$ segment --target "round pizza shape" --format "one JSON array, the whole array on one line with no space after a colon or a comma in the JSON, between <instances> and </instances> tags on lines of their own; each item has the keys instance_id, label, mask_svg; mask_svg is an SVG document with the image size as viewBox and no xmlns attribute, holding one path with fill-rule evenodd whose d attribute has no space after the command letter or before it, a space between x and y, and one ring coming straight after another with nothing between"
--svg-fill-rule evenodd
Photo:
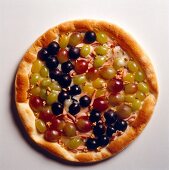
<instances>
[{"instance_id":1,"label":"round pizza shape","mask_svg":"<svg viewBox=\"0 0 169 170\"><path fill-rule=\"evenodd\" d=\"M148 122L152 114L158 95L158 88L156 76L150 60L145 53L133 38L123 30L117 26L103 21L87 20L78 20L63 23L49 30L33 43L33 44L27 51L20 63L17 71L15 85L15 94L16 104L21 121L23 124L27 133L32 141L55 156L69 161L78 162L93 162L102 160L110 157L118 153L131 143L142 131Z\"/></svg>"}]
</instances>

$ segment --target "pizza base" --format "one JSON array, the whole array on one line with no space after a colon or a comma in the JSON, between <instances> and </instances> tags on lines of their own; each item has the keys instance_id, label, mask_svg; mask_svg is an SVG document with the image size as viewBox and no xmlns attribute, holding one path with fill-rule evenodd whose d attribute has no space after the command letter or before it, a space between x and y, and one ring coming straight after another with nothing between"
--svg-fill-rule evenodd
<instances>
[{"instance_id":1,"label":"pizza base","mask_svg":"<svg viewBox=\"0 0 169 170\"><path fill-rule=\"evenodd\" d=\"M18 69L16 76L15 83L15 98L16 104L18 111L19 116L25 128L25 129L32 141L55 156L62 158L69 161L78 162L85 162L83 163L100 161L108 158L116 154L121 151L135 139L142 131L148 122L153 112L156 102L158 95L158 86L156 77L155 72L150 60L145 53L133 38L127 33L116 25L108 23L103 21L87 20L77 20L63 23L49 30L37 39L33 44L27 51L20 63ZM89 151L85 153L74 153L64 148L57 143L54 143L46 141L41 134L38 133L35 126L35 118L34 114L29 105L28 97L27 92L29 88L29 76L31 72L32 63L37 59L37 53L41 48L46 46L55 39L57 34L61 34L69 32L80 31L88 31L86 30L98 31L100 30L106 32L110 37L113 36L117 41L122 48L132 57L136 60L141 67L144 72L149 85L150 91L150 95L145 99L141 110L140 110L136 119L131 126L128 126L127 130L119 137L115 140L110 142L108 146L104 148L97 152L95 151Z\"/></svg>"}]
</instances>

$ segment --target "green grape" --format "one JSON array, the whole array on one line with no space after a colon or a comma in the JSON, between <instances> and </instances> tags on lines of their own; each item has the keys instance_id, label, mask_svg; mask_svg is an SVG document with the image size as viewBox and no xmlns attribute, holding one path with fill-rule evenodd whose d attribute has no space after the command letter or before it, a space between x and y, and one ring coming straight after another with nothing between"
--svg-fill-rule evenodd
<instances>
[{"instance_id":1,"label":"green grape","mask_svg":"<svg viewBox=\"0 0 169 170\"><path fill-rule=\"evenodd\" d=\"M142 101L146 98L145 97L144 93L143 93L139 91L137 91L136 94L136 98L140 100L141 101Z\"/></svg>"},{"instance_id":2,"label":"green grape","mask_svg":"<svg viewBox=\"0 0 169 170\"><path fill-rule=\"evenodd\" d=\"M119 118L124 119L128 118L131 114L132 110L131 107L125 104L121 104L121 105L117 107L117 114Z\"/></svg>"},{"instance_id":3,"label":"green grape","mask_svg":"<svg viewBox=\"0 0 169 170\"><path fill-rule=\"evenodd\" d=\"M126 84L125 87L125 93L130 94L136 93L138 88L137 89L137 85L133 83L128 83L130 84Z\"/></svg>"},{"instance_id":4,"label":"green grape","mask_svg":"<svg viewBox=\"0 0 169 170\"><path fill-rule=\"evenodd\" d=\"M109 99L109 103L114 106L121 104L123 101L124 103L124 93L117 93L116 95L112 94L110 94Z\"/></svg>"},{"instance_id":5,"label":"green grape","mask_svg":"<svg viewBox=\"0 0 169 170\"><path fill-rule=\"evenodd\" d=\"M49 78L44 78L43 80L42 78L41 85L42 87L46 87L51 83L51 79Z\"/></svg>"},{"instance_id":6,"label":"green grape","mask_svg":"<svg viewBox=\"0 0 169 170\"><path fill-rule=\"evenodd\" d=\"M95 90L93 86L90 84L85 84L83 87L83 91L89 95L91 97L93 94Z\"/></svg>"},{"instance_id":7,"label":"green grape","mask_svg":"<svg viewBox=\"0 0 169 170\"><path fill-rule=\"evenodd\" d=\"M98 32L97 34L96 32L96 39L99 43L103 44L107 42L108 40L108 38L106 34L102 32Z\"/></svg>"},{"instance_id":8,"label":"green grape","mask_svg":"<svg viewBox=\"0 0 169 170\"><path fill-rule=\"evenodd\" d=\"M129 70L129 71L133 72L137 72L138 71L138 67L136 63L133 61L128 61L127 66Z\"/></svg>"},{"instance_id":9,"label":"green grape","mask_svg":"<svg viewBox=\"0 0 169 170\"><path fill-rule=\"evenodd\" d=\"M61 48L66 48L69 42L69 37L66 35L61 35L59 40L59 44Z\"/></svg>"},{"instance_id":10,"label":"green grape","mask_svg":"<svg viewBox=\"0 0 169 170\"><path fill-rule=\"evenodd\" d=\"M99 78L98 78L92 82L93 87L99 89L103 88L105 85L105 81L103 79Z\"/></svg>"},{"instance_id":11,"label":"green grape","mask_svg":"<svg viewBox=\"0 0 169 170\"><path fill-rule=\"evenodd\" d=\"M57 82L51 82L48 87L52 90L57 91L61 91L61 88Z\"/></svg>"},{"instance_id":12,"label":"green grape","mask_svg":"<svg viewBox=\"0 0 169 170\"><path fill-rule=\"evenodd\" d=\"M31 94L34 96L39 96L40 92L40 87L36 87L36 86L30 90Z\"/></svg>"},{"instance_id":13,"label":"green grape","mask_svg":"<svg viewBox=\"0 0 169 170\"><path fill-rule=\"evenodd\" d=\"M37 73L35 73L31 75L30 79L30 83L34 85L39 82L40 82L41 78L41 76Z\"/></svg>"},{"instance_id":14,"label":"green grape","mask_svg":"<svg viewBox=\"0 0 169 170\"><path fill-rule=\"evenodd\" d=\"M83 144L83 142L81 138L79 137L75 137L71 138L67 144L67 147L70 149L75 149L79 147L79 146Z\"/></svg>"},{"instance_id":15,"label":"green grape","mask_svg":"<svg viewBox=\"0 0 169 170\"><path fill-rule=\"evenodd\" d=\"M82 33L72 33L69 39L69 45L74 46L75 46L81 43L83 39L82 35L80 34Z\"/></svg>"},{"instance_id":16,"label":"green grape","mask_svg":"<svg viewBox=\"0 0 169 170\"><path fill-rule=\"evenodd\" d=\"M127 94L127 96L126 94L124 98L125 102L127 102L131 103L135 100L135 96L133 95L132 95Z\"/></svg>"},{"instance_id":17,"label":"green grape","mask_svg":"<svg viewBox=\"0 0 169 170\"><path fill-rule=\"evenodd\" d=\"M80 51L81 56L84 57L85 57L90 54L90 46L88 45L83 45L83 46Z\"/></svg>"},{"instance_id":18,"label":"green grape","mask_svg":"<svg viewBox=\"0 0 169 170\"><path fill-rule=\"evenodd\" d=\"M54 91L52 91L47 97L47 104L50 105L56 102L57 102L58 98L58 92Z\"/></svg>"},{"instance_id":19,"label":"green grape","mask_svg":"<svg viewBox=\"0 0 169 170\"><path fill-rule=\"evenodd\" d=\"M132 83L134 82L134 75L130 73L127 73L125 77L123 79L124 81Z\"/></svg>"},{"instance_id":20,"label":"green grape","mask_svg":"<svg viewBox=\"0 0 169 170\"><path fill-rule=\"evenodd\" d=\"M65 135L66 136L71 137L76 135L76 128L74 124L70 123L66 123L63 129L63 131Z\"/></svg>"},{"instance_id":21,"label":"green grape","mask_svg":"<svg viewBox=\"0 0 169 170\"><path fill-rule=\"evenodd\" d=\"M39 94L41 98L46 100L47 96L46 89L42 88L41 87L40 93L41 94Z\"/></svg>"},{"instance_id":22,"label":"green grape","mask_svg":"<svg viewBox=\"0 0 169 170\"><path fill-rule=\"evenodd\" d=\"M97 98L101 96L105 96L106 90L107 89L98 89L96 92L96 96L95 97Z\"/></svg>"},{"instance_id":23,"label":"green grape","mask_svg":"<svg viewBox=\"0 0 169 170\"><path fill-rule=\"evenodd\" d=\"M44 133L46 130L47 129L45 124L42 120L38 119L36 119L35 122L36 129L37 129L39 133Z\"/></svg>"},{"instance_id":24,"label":"green grape","mask_svg":"<svg viewBox=\"0 0 169 170\"><path fill-rule=\"evenodd\" d=\"M138 85L138 90L144 93L148 93L149 92L149 88L147 84L143 82L140 82Z\"/></svg>"},{"instance_id":25,"label":"green grape","mask_svg":"<svg viewBox=\"0 0 169 170\"><path fill-rule=\"evenodd\" d=\"M111 79L115 76L116 72L114 68L109 66L106 66L102 68L99 73L100 73L101 77L107 80L110 79Z\"/></svg>"},{"instance_id":26,"label":"green grape","mask_svg":"<svg viewBox=\"0 0 169 170\"><path fill-rule=\"evenodd\" d=\"M40 60L36 60L33 64L31 70L32 73L39 73L39 71L40 71L43 64L42 63Z\"/></svg>"},{"instance_id":27,"label":"green grape","mask_svg":"<svg viewBox=\"0 0 169 170\"><path fill-rule=\"evenodd\" d=\"M47 67L45 66L43 66L40 71L40 75L45 78L46 77L48 77L49 73L49 71Z\"/></svg>"},{"instance_id":28,"label":"green grape","mask_svg":"<svg viewBox=\"0 0 169 170\"><path fill-rule=\"evenodd\" d=\"M106 57L102 56L97 56L94 60L93 65L95 68L99 68L100 67L105 63L106 59Z\"/></svg>"},{"instance_id":29,"label":"green grape","mask_svg":"<svg viewBox=\"0 0 169 170\"><path fill-rule=\"evenodd\" d=\"M132 110L135 111L140 109L141 105L141 101L137 99L135 99L132 103Z\"/></svg>"},{"instance_id":30,"label":"green grape","mask_svg":"<svg viewBox=\"0 0 169 170\"><path fill-rule=\"evenodd\" d=\"M126 62L124 57L116 57L114 60L113 67L117 70L122 67L126 66Z\"/></svg>"},{"instance_id":31,"label":"green grape","mask_svg":"<svg viewBox=\"0 0 169 170\"><path fill-rule=\"evenodd\" d=\"M78 85L83 84L86 82L86 77L83 75L76 75L78 76L74 76L73 79L74 84Z\"/></svg>"},{"instance_id":32,"label":"green grape","mask_svg":"<svg viewBox=\"0 0 169 170\"><path fill-rule=\"evenodd\" d=\"M101 55L106 55L108 51L108 48L104 46L99 46L95 48L95 50L96 54Z\"/></svg>"},{"instance_id":33,"label":"green grape","mask_svg":"<svg viewBox=\"0 0 169 170\"><path fill-rule=\"evenodd\" d=\"M135 76L135 80L139 82L142 82L143 81L145 77L143 73L141 71L137 71L139 72L136 72Z\"/></svg>"}]
</instances>

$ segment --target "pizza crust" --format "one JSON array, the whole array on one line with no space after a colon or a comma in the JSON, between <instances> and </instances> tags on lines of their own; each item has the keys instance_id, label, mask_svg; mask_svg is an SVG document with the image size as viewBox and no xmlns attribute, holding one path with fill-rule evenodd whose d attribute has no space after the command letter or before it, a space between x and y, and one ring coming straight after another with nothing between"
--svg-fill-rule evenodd
<instances>
[{"instance_id":1,"label":"pizza crust","mask_svg":"<svg viewBox=\"0 0 169 170\"><path fill-rule=\"evenodd\" d=\"M102 160L110 157L116 154L122 150L138 136L142 131L148 122L153 112L154 106L155 106L158 94L158 88L157 81L154 69L149 59L145 53L133 38L127 33L116 25L108 23L103 21L87 20L77 20L63 23L49 30L35 41L31 47L27 51L20 63L18 69L16 76L15 85L15 98L19 116L24 126L26 131L33 142L34 142L39 146L43 148L55 156L71 161L76 162L93 162ZM35 118L34 114L29 105L28 100L28 96L27 92L29 88L29 77L31 70L32 63L36 60L38 51L43 47L47 46L50 42L57 38L58 33L59 34L76 31L85 31L87 30L98 31L100 30L106 32L109 36L113 36L124 50L132 57L137 61L142 68L146 76L149 86L151 94L146 98L142 107L142 108L139 112L138 116L132 125L128 127L126 131L119 137L115 140L110 142L110 143L107 147L103 148L98 152L92 151L85 153L74 153L67 150L58 144L49 142L43 139L43 136L38 133L35 126Z\"/></svg>"}]
</instances>

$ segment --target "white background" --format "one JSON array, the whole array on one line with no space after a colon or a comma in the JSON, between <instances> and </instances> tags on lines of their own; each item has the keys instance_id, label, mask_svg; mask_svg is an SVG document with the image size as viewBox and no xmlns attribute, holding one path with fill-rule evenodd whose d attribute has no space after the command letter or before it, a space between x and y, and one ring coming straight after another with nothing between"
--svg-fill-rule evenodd
<instances>
[{"instance_id":1,"label":"white background","mask_svg":"<svg viewBox=\"0 0 169 170\"><path fill-rule=\"evenodd\" d=\"M110 0L40 0L4 0L0 2L0 170L48 170L64 170L66 169L73 170L81 168L87 170L100 170L104 169L115 170L169 170L169 11L169 1L165 0ZM13 83L16 69L18 64L26 50L40 35L48 29L66 20L79 19L85 18L102 19L119 25L131 33L140 43L150 56L157 71L160 90L159 99L153 116L150 122L139 138L126 149L115 157L101 163L88 166L80 166L68 165L52 159L45 156L33 148L21 134L16 122L16 114L13 100Z\"/></svg>"}]
</instances>

